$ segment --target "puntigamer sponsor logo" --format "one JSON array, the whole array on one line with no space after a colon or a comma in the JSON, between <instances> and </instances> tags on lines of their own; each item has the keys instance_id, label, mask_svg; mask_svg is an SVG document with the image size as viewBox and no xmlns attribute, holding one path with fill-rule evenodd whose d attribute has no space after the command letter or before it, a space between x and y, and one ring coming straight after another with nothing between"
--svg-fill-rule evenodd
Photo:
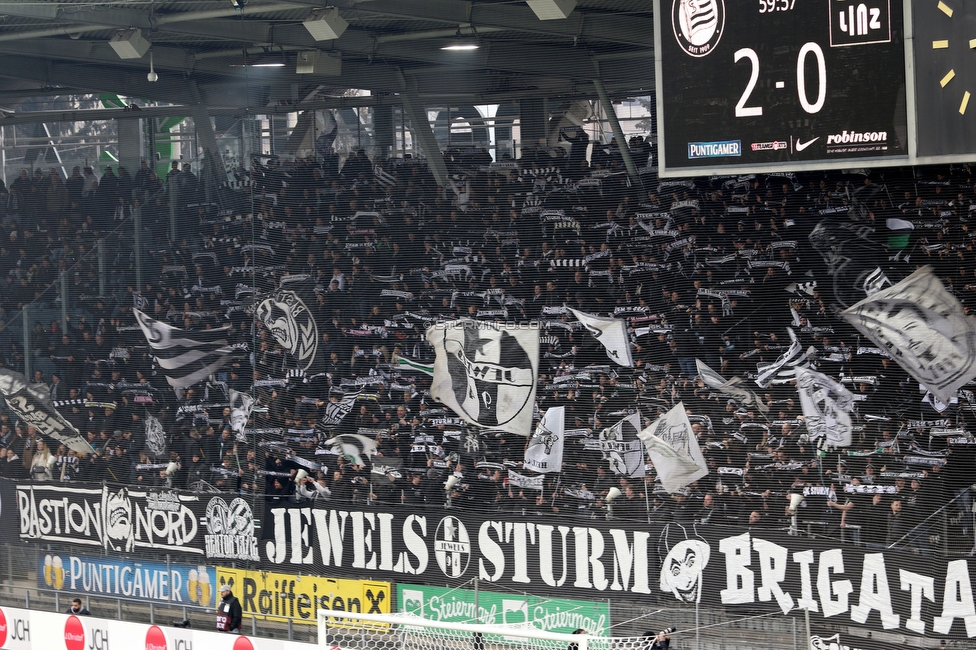
<instances>
[{"instance_id":1,"label":"puntigamer sponsor logo","mask_svg":"<svg viewBox=\"0 0 976 650\"><path fill-rule=\"evenodd\" d=\"M734 157L741 156L741 140L729 140L727 141L701 142L696 142L688 143L688 158L693 159L715 157Z\"/></svg>"}]
</instances>

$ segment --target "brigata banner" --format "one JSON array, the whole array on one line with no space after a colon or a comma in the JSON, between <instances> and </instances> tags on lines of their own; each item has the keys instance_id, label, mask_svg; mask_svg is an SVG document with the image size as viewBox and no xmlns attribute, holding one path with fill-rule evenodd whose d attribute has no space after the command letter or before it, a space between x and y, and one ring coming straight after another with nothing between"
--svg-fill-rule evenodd
<instances>
[{"instance_id":1,"label":"brigata banner","mask_svg":"<svg viewBox=\"0 0 976 650\"><path fill-rule=\"evenodd\" d=\"M481 590L477 592L468 589L436 587L412 584L397 584L397 612L411 614L434 621L466 623L475 622L491 625L522 625L529 624L541 630L560 633L571 633L581 628L591 635L608 636L610 623L609 603L605 601L594 602L556 598L549 598L517 593L499 593Z\"/></svg>"},{"instance_id":2,"label":"brigata banner","mask_svg":"<svg viewBox=\"0 0 976 650\"><path fill-rule=\"evenodd\" d=\"M391 612L391 584L386 582L327 578L323 577L217 567L217 585L229 584L241 603L245 616L254 616L261 620L286 621L291 618L297 623L317 624L317 609L376 614L383 614Z\"/></svg>"},{"instance_id":3,"label":"brigata banner","mask_svg":"<svg viewBox=\"0 0 976 650\"><path fill-rule=\"evenodd\" d=\"M165 489L146 489L119 486L72 483L70 490L55 484L29 483L16 484L14 504L3 507L15 508L19 519L16 534L21 540L42 543L61 542L127 553L140 550L186 553L210 559L259 560L257 531L259 524L255 518L249 501L233 494L202 494Z\"/></svg>"},{"instance_id":4,"label":"brigata banner","mask_svg":"<svg viewBox=\"0 0 976 650\"><path fill-rule=\"evenodd\" d=\"M973 595L971 559L949 560L895 551L873 552L829 540L792 537L780 531L713 526L681 526L502 514L486 516L457 510L377 509L311 507L279 502L269 505L262 526L261 558L264 565L298 572L365 577L403 582L461 586L477 576L484 588L591 600L635 597L665 605L674 600L721 605L727 608L799 614L807 608L816 624L828 628L854 624L871 628L936 637L976 637L976 606Z\"/></svg>"},{"instance_id":5,"label":"brigata banner","mask_svg":"<svg viewBox=\"0 0 976 650\"><path fill-rule=\"evenodd\" d=\"M49 553L40 558L37 582L39 588L47 590L53 589L68 592L74 595L82 593L114 596L163 603L200 606L210 608L215 607L216 581L216 569L202 565L192 565L172 562L168 565L164 562L141 561L114 557L64 553Z\"/></svg>"}]
</instances>

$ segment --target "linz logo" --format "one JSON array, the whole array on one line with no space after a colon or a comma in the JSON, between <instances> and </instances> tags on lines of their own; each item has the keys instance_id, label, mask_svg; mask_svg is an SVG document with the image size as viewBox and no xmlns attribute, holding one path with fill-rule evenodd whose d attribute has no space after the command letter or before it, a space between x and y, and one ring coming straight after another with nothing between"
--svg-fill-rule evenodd
<instances>
[{"instance_id":1,"label":"linz logo","mask_svg":"<svg viewBox=\"0 0 976 650\"><path fill-rule=\"evenodd\" d=\"M701 57L708 55L718 44L724 31L725 17L725 9L724 0L673 0L672 11L672 25L674 35L679 46L690 56Z\"/></svg>"},{"instance_id":2,"label":"linz logo","mask_svg":"<svg viewBox=\"0 0 976 650\"><path fill-rule=\"evenodd\" d=\"M842 47L891 42L890 0L829 0L830 30L830 47Z\"/></svg>"}]
</instances>

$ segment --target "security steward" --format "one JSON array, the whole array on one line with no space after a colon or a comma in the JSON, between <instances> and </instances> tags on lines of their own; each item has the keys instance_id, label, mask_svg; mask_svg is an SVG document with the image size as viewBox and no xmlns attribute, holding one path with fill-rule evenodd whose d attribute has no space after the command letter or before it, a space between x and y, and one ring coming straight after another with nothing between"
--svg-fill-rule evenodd
<instances>
[{"instance_id":1,"label":"security steward","mask_svg":"<svg viewBox=\"0 0 976 650\"><path fill-rule=\"evenodd\" d=\"M242 623L242 608L239 599L232 594L230 585L225 584L220 587L221 600L217 606L216 626L217 630L234 634L240 634Z\"/></svg>"}]
</instances>

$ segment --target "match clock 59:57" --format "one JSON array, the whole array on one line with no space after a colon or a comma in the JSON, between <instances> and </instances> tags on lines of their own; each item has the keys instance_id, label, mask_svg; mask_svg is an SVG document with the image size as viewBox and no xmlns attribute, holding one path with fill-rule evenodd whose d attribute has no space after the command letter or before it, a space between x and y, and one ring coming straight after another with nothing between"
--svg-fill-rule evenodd
<instances>
[{"instance_id":1,"label":"match clock 59:57","mask_svg":"<svg viewBox=\"0 0 976 650\"><path fill-rule=\"evenodd\" d=\"M662 138L663 167L674 170L735 165L769 165L797 163L828 164L852 158L908 156L905 92L904 20L901 0L661 0L660 5L659 134Z\"/></svg>"}]
</instances>

